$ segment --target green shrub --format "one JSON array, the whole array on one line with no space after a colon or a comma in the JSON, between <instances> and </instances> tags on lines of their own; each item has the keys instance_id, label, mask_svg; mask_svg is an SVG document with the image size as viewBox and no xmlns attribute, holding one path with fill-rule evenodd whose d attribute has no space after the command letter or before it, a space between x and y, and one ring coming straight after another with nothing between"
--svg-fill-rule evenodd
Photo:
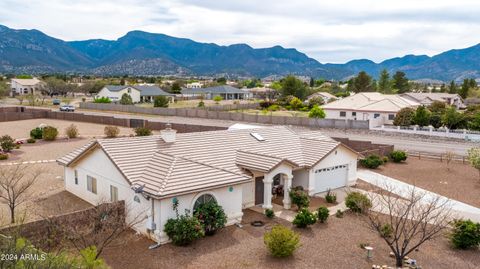
<instances>
[{"instance_id":1,"label":"green shrub","mask_svg":"<svg viewBox=\"0 0 480 269\"><path fill-rule=\"evenodd\" d=\"M111 103L112 101L107 97L99 97L94 99L94 103Z\"/></svg>"},{"instance_id":2,"label":"green shrub","mask_svg":"<svg viewBox=\"0 0 480 269\"><path fill-rule=\"evenodd\" d=\"M391 160L396 163L399 163L406 160L407 159L407 155L405 151L399 150L395 150L391 152L390 155L389 154Z\"/></svg>"},{"instance_id":3,"label":"green shrub","mask_svg":"<svg viewBox=\"0 0 480 269\"><path fill-rule=\"evenodd\" d=\"M372 154L365 158L360 160L360 164L365 167L367 168L374 169L378 168L379 166L383 164L383 162L379 155Z\"/></svg>"},{"instance_id":4,"label":"green shrub","mask_svg":"<svg viewBox=\"0 0 480 269\"><path fill-rule=\"evenodd\" d=\"M318 220L322 223L326 222L329 216L329 209L325 207L319 207L317 210L317 214Z\"/></svg>"},{"instance_id":5,"label":"green shrub","mask_svg":"<svg viewBox=\"0 0 480 269\"><path fill-rule=\"evenodd\" d=\"M0 153L0 160L7 160L9 157L10 156L6 153Z\"/></svg>"},{"instance_id":6,"label":"green shrub","mask_svg":"<svg viewBox=\"0 0 480 269\"><path fill-rule=\"evenodd\" d=\"M292 223L297 227L300 228L306 228L307 226L315 224L316 220L316 216L306 208L302 208L297 214L294 219Z\"/></svg>"},{"instance_id":7,"label":"green shrub","mask_svg":"<svg viewBox=\"0 0 480 269\"><path fill-rule=\"evenodd\" d=\"M120 101L119 102L120 104L125 105L132 105L133 103L132 97L127 93L124 93L121 97Z\"/></svg>"},{"instance_id":8,"label":"green shrub","mask_svg":"<svg viewBox=\"0 0 480 269\"><path fill-rule=\"evenodd\" d=\"M317 105L314 105L312 109L309 112L308 117L311 118L318 118L322 119L326 117L326 113L325 112L322 108Z\"/></svg>"},{"instance_id":9,"label":"green shrub","mask_svg":"<svg viewBox=\"0 0 480 269\"><path fill-rule=\"evenodd\" d=\"M163 96L156 96L154 99L154 107L160 107L167 108L169 105L169 101L167 97Z\"/></svg>"},{"instance_id":10,"label":"green shrub","mask_svg":"<svg viewBox=\"0 0 480 269\"><path fill-rule=\"evenodd\" d=\"M150 128L146 127L138 127L134 129L136 136L148 136L152 135L152 130Z\"/></svg>"},{"instance_id":11,"label":"green shrub","mask_svg":"<svg viewBox=\"0 0 480 269\"><path fill-rule=\"evenodd\" d=\"M30 137L34 139L42 139L43 135L43 131L42 128L37 127L37 128L32 129L30 132Z\"/></svg>"},{"instance_id":12,"label":"green shrub","mask_svg":"<svg viewBox=\"0 0 480 269\"><path fill-rule=\"evenodd\" d=\"M265 212L265 216L271 219L271 218L275 217L275 214L273 210L271 209L266 209Z\"/></svg>"},{"instance_id":13,"label":"green shrub","mask_svg":"<svg viewBox=\"0 0 480 269\"><path fill-rule=\"evenodd\" d=\"M328 188L325 198L328 203L336 203L337 197L335 193L331 192L330 188L329 190Z\"/></svg>"},{"instance_id":14,"label":"green shrub","mask_svg":"<svg viewBox=\"0 0 480 269\"><path fill-rule=\"evenodd\" d=\"M224 227L227 221L226 215L222 207L218 205L216 201L209 201L198 206L195 210L194 215L201 223L203 228L206 235L210 235L214 234L216 230Z\"/></svg>"},{"instance_id":15,"label":"green shrub","mask_svg":"<svg viewBox=\"0 0 480 269\"><path fill-rule=\"evenodd\" d=\"M220 96L218 95L213 97L213 102L214 100L216 104L220 104L218 103L224 99Z\"/></svg>"},{"instance_id":16,"label":"green shrub","mask_svg":"<svg viewBox=\"0 0 480 269\"><path fill-rule=\"evenodd\" d=\"M303 107L303 103L299 98L295 97L294 97L290 100L289 104L292 110L298 110Z\"/></svg>"},{"instance_id":17,"label":"green shrub","mask_svg":"<svg viewBox=\"0 0 480 269\"><path fill-rule=\"evenodd\" d=\"M270 252L272 256L277 257L286 257L291 256L296 249L300 246L300 239L299 235L290 229L284 226L280 225L275 225L271 231L264 234L264 243Z\"/></svg>"},{"instance_id":18,"label":"green shrub","mask_svg":"<svg viewBox=\"0 0 480 269\"><path fill-rule=\"evenodd\" d=\"M381 226L380 231L380 235L385 238L390 238L392 236L393 232L393 227L389 224L385 224Z\"/></svg>"},{"instance_id":19,"label":"green shrub","mask_svg":"<svg viewBox=\"0 0 480 269\"><path fill-rule=\"evenodd\" d=\"M68 138L77 138L79 134L78 127L77 129L76 125L72 124L68 126L65 130L65 134L66 134Z\"/></svg>"},{"instance_id":20,"label":"green shrub","mask_svg":"<svg viewBox=\"0 0 480 269\"><path fill-rule=\"evenodd\" d=\"M8 135L2 135L4 136L0 137L0 145L1 149L5 152L9 152L15 148L16 146L15 140L10 136Z\"/></svg>"},{"instance_id":21,"label":"green shrub","mask_svg":"<svg viewBox=\"0 0 480 269\"><path fill-rule=\"evenodd\" d=\"M383 164L384 164L388 163L389 159L387 156L383 156L382 158Z\"/></svg>"},{"instance_id":22,"label":"green shrub","mask_svg":"<svg viewBox=\"0 0 480 269\"><path fill-rule=\"evenodd\" d=\"M259 105L262 109L266 109L270 107L275 104L275 102L266 100L262 101L259 104Z\"/></svg>"},{"instance_id":23,"label":"green shrub","mask_svg":"<svg viewBox=\"0 0 480 269\"><path fill-rule=\"evenodd\" d=\"M203 100L202 100L198 103L197 107L202 108L206 107L205 106L205 104Z\"/></svg>"},{"instance_id":24,"label":"green shrub","mask_svg":"<svg viewBox=\"0 0 480 269\"><path fill-rule=\"evenodd\" d=\"M28 144L29 143L32 144L32 143L36 143L36 139L32 138L30 138L26 140Z\"/></svg>"},{"instance_id":25,"label":"green shrub","mask_svg":"<svg viewBox=\"0 0 480 269\"><path fill-rule=\"evenodd\" d=\"M291 199L291 202L296 205L298 209L305 208L303 207L308 207L310 202L310 199L307 193L303 190L299 188L292 188L292 190L290 190L289 195Z\"/></svg>"},{"instance_id":26,"label":"green shrub","mask_svg":"<svg viewBox=\"0 0 480 269\"><path fill-rule=\"evenodd\" d=\"M47 126L43 128L43 132L42 137L44 140L52 141L56 139L58 135L58 129L52 126Z\"/></svg>"},{"instance_id":27,"label":"green shrub","mask_svg":"<svg viewBox=\"0 0 480 269\"><path fill-rule=\"evenodd\" d=\"M344 213L341 209L337 209L337 213L336 211L335 216L338 218L343 218L344 214Z\"/></svg>"},{"instance_id":28,"label":"green shrub","mask_svg":"<svg viewBox=\"0 0 480 269\"><path fill-rule=\"evenodd\" d=\"M475 223L470 220L455 220L452 225L453 227L452 231L450 235L450 239L452 243L455 248L464 249L472 248L480 246L480 223Z\"/></svg>"},{"instance_id":29,"label":"green shrub","mask_svg":"<svg viewBox=\"0 0 480 269\"><path fill-rule=\"evenodd\" d=\"M354 212L359 213L361 213L368 209L372 206L370 199L365 195L359 192L350 192L347 196L345 200L345 202L346 206Z\"/></svg>"},{"instance_id":30,"label":"green shrub","mask_svg":"<svg viewBox=\"0 0 480 269\"><path fill-rule=\"evenodd\" d=\"M105 126L104 129L104 133L107 138L113 138L117 137L120 132L120 129L118 127L114 126Z\"/></svg>"},{"instance_id":31,"label":"green shrub","mask_svg":"<svg viewBox=\"0 0 480 269\"><path fill-rule=\"evenodd\" d=\"M164 231L171 240L173 244L181 246L187 245L191 243L195 240L204 236L204 230L199 220L195 216L190 216L187 210L184 215L179 215L178 210L178 201L174 201L173 208L176 214L176 218L169 218L164 226Z\"/></svg>"}]
</instances>

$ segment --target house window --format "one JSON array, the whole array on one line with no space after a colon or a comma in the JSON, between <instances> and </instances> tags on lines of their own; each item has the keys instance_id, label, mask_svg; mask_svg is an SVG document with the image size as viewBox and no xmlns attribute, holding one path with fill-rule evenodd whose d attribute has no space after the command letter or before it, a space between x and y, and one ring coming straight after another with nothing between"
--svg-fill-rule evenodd
<instances>
[{"instance_id":1,"label":"house window","mask_svg":"<svg viewBox=\"0 0 480 269\"><path fill-rule=\"evenodd\" d=\"M346 117L346 112L344 111L340 111L340 117Z\"/></svg>"},{"instance_id":2,"label":"house window","mask_svg":"<svg viewBox=\"0 0 480 269\"><path fill-rule=\"evenodd\" d=\"M395 114L389 114L388 117L389 120L394 120L395 116Z\"/></svg>"},{"instance_id":3,"label":"house window","mask_svg":"<svg viewBox=\"0 0 480 269\"><path fill-rule=\"evenodd\" d=\"M118 200L118 188L114 186L111 185L110 188L110 192L111 202L117 202Z\"/></svg>"},{"instance_id":4,"label":"house window","mask_svg":"<svg viewBox=\"0 0 480 269\"><path fill-rule=\"evenodd\" d=\"M374 116L375 119L380 117L380 114L379 113L375 113Z\"/></svg>"},{"instance_id":5,"label":"house window","mask_svg":"<svg viewBox=\"0 0 480 269\"><path fill-rule=\"evenodd\" d=\"M87 190L95 194L97 194L97 182L96 178L89 176L87 176Z\"/></svg>"},{"instance_id":6,"label":"house window","mask_svg":"<svg viewBox=\"0 0 480 269\"><path fill-rule=\"evenodd\" d=\"M356 116L356 112L352 112L352 116L355 117Z\"/></svg>"},{"instance_id":7,"label":"house window","mask_svg":"<svg viewBox=\"0 0 480 269\"><path fill-rule=\"evenodd\" d=\"M75 185L78 185L78 171L76 170L74 170L74 177Z\"/></svg>"},{"instance_id":8,"label":"house window","mask_svg":"<svg viewBox=\"0 0 480 269\"><path fill-rule=\"evenodd\" d=\"M193 208L194 213L195 211L199 206L203 204L211 201L216 202L215 198L212 195L208 194L203 194L205 195L201 195L195 202Z\"/></svg>"}]
</instances>

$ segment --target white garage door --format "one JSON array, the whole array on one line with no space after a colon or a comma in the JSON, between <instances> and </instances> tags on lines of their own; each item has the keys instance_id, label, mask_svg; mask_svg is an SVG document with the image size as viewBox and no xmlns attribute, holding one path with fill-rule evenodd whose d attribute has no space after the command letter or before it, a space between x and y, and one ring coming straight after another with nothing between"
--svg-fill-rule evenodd
<instances>
[{"instance_id":1,"label":"white garage door","mask_svg":"<svg viewBox=\"0 0 480 269\"><path fill-rule=\"evenodd\" d=\"M348 166L346 163L345 165L341 165L324 168L319 169L315 170L315 189L316 193L328 191L326 190L330 189L334 189L338 188L343 187L347 184Z\"/></svg>"}]
</instances>

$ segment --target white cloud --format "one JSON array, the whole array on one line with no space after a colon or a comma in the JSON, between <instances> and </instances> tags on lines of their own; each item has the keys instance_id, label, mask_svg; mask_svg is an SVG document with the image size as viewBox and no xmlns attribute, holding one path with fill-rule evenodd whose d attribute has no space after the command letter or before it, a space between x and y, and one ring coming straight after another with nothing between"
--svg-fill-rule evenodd
<instances>
[{"instance_id":1,"label":"white cloud","mask_svg":"<svg viewBox=\"0 0 480 269\"><path fill-rule=\"evenodd\" d=\"M480 29L480 17L476 13L480 8L480 2L473 0L405 0L401 1L387 0L343 0L329 1L307 0L288 1L280 0L275 1L235 0L226 1L210 0L197 1L191 0L163 0L158 2L143 0L79 0L75 1L59 0L1 0L0 5L0 23L12 28L38 29L52 36L67 40L74 40L96 38L115 39L120 37L130 30L141 30L225 45L236 43L246 43L254 47L270 47L276 45L287 47L293 47L322 62L344 62L352 59L367 58L377 61L406 54L424 54L431 55L453 48L463 48L480 42L476 34Z\"/></svg>"}]
</instances>

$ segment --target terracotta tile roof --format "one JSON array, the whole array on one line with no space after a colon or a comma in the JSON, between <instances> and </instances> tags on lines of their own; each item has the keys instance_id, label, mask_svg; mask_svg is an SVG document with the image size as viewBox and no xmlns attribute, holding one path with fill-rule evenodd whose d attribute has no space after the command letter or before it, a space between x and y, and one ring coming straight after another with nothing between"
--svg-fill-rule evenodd
<instances>
[{"instance_id":1,"label":"terracotta tile roof","mask_svg":"<svg viewBox=\"0 0 480 269\"><path fill-rule=\"evenodd\" d=\"M131 137L111 139L98 139L66 155L58 160L60 164L68 166L85 151L95 145L100 146L125 177L133 184L144 185L149 193L160 196L166 196L224 185L230 185L242 183L252 179L246 169L267 172L283 161L295 167L311 167L341 144L317 131L298 133L285 126L276 126L252 130L216 131L177 134L175 143L165 143L159 135L143 137ZM258 133L264 140L260 141L250 134L253 132Z\"/></svg>"}]
</instances>

